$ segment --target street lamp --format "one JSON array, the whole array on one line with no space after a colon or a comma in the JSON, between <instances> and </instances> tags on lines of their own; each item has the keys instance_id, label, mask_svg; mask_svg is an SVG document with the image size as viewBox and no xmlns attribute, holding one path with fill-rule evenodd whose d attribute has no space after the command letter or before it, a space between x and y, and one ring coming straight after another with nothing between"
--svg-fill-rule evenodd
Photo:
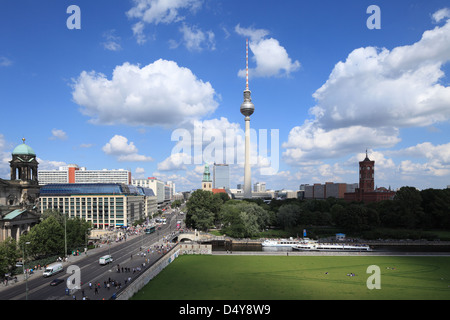
<instances>
[{"instance_id":1,"label":"street lamp","mask_svg":"<svg viewBox=\"0 0 450 320\"><path fill-rule=\"evenodd\" d=\"M26 300L28 300L28 287L27 282L28 276L25 272L25 245L27 245L31 243L29 242L25 242L23 245L23 264L22 262L23 269L23 273L25 278L26 284Z\"/></svg>"},{"instance_id":2,"label":"street lamp","mask_svg":"<svg viewBox=\"0 0 450 320\"><path fill-rule=\"evenodd\" d=\"M66 223L67 225L66 217L66 213L62 213L64 214L64 235L65 249L64 256L63 254L64 259L66 258L67 254L67 228Z\"/></svg>"}]
</instances>

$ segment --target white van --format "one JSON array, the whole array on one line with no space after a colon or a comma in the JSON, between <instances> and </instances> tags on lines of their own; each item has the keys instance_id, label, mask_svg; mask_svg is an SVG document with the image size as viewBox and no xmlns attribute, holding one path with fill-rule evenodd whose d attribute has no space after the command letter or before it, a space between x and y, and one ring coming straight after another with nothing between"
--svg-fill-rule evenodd
<instances>
[{"instance_id":1,"label":"white van","mask_svg":"<svg viewBox=\"0 0 450 320\"><path fill-rule=\"evenodd\" d=\"M44 277L48 277L60 272L63 272L63 267L61 263L54 263L49 265L48 265L43 274Z\"/></svg>"},{"instance_id":2,"label":"white van","mask_svg":"<svg viewBox=\"0 0 450 320\"><path fill-rule=\"evenodd\" d=\"M113 262L113 259L111 255L106 255L101 257L100 256L99 263L101 265L105 265L109 263Z\"/></svg>"}]
</instances>

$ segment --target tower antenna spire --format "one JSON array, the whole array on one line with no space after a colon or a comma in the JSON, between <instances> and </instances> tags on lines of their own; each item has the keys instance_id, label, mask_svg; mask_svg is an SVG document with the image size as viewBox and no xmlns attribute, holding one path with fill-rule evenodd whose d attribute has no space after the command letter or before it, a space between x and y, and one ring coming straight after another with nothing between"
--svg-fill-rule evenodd
<instances>
[{"instance_id":1,"label":"tower antenna spire","mask_svg":"<svg viewBox=\"0 0 450 320\"><path fill-rule=\"evenodd\" d=\"M249 90L249 80L248 63L248 54L249 42L247 38L246 43L246 90Z\"/></svg>"}]
</instances>

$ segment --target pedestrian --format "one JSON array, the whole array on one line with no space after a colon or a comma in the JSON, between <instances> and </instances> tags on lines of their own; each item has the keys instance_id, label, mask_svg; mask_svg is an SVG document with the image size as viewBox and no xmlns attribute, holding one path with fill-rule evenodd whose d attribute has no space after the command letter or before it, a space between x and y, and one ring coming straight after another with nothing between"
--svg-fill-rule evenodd
<instances>
[{"instance_id":1,"label":"pedestrian","mask_svg":"<svg viewBox=\"0 0 450 320\"><path fill-rule=\"evenodd\" d=\"M89 282L89 289L92 289L92 284L93 283Z\"/></svg>"}]
</instances>

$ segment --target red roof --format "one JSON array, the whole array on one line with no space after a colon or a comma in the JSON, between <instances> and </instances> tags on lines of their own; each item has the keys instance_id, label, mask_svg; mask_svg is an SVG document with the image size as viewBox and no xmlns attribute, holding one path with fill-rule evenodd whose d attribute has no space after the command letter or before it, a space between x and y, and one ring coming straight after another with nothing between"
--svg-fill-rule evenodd
<instances>
[{"instance_id":1,"label":"red roof","mask_svg":"<svg viewBox=\"0 0 450 320\"><path fill-rule=\"evenodd\" d=\"M226 193L225 189L212 189L213 194L222 193Z\"/></svg>"}]
</instances>

